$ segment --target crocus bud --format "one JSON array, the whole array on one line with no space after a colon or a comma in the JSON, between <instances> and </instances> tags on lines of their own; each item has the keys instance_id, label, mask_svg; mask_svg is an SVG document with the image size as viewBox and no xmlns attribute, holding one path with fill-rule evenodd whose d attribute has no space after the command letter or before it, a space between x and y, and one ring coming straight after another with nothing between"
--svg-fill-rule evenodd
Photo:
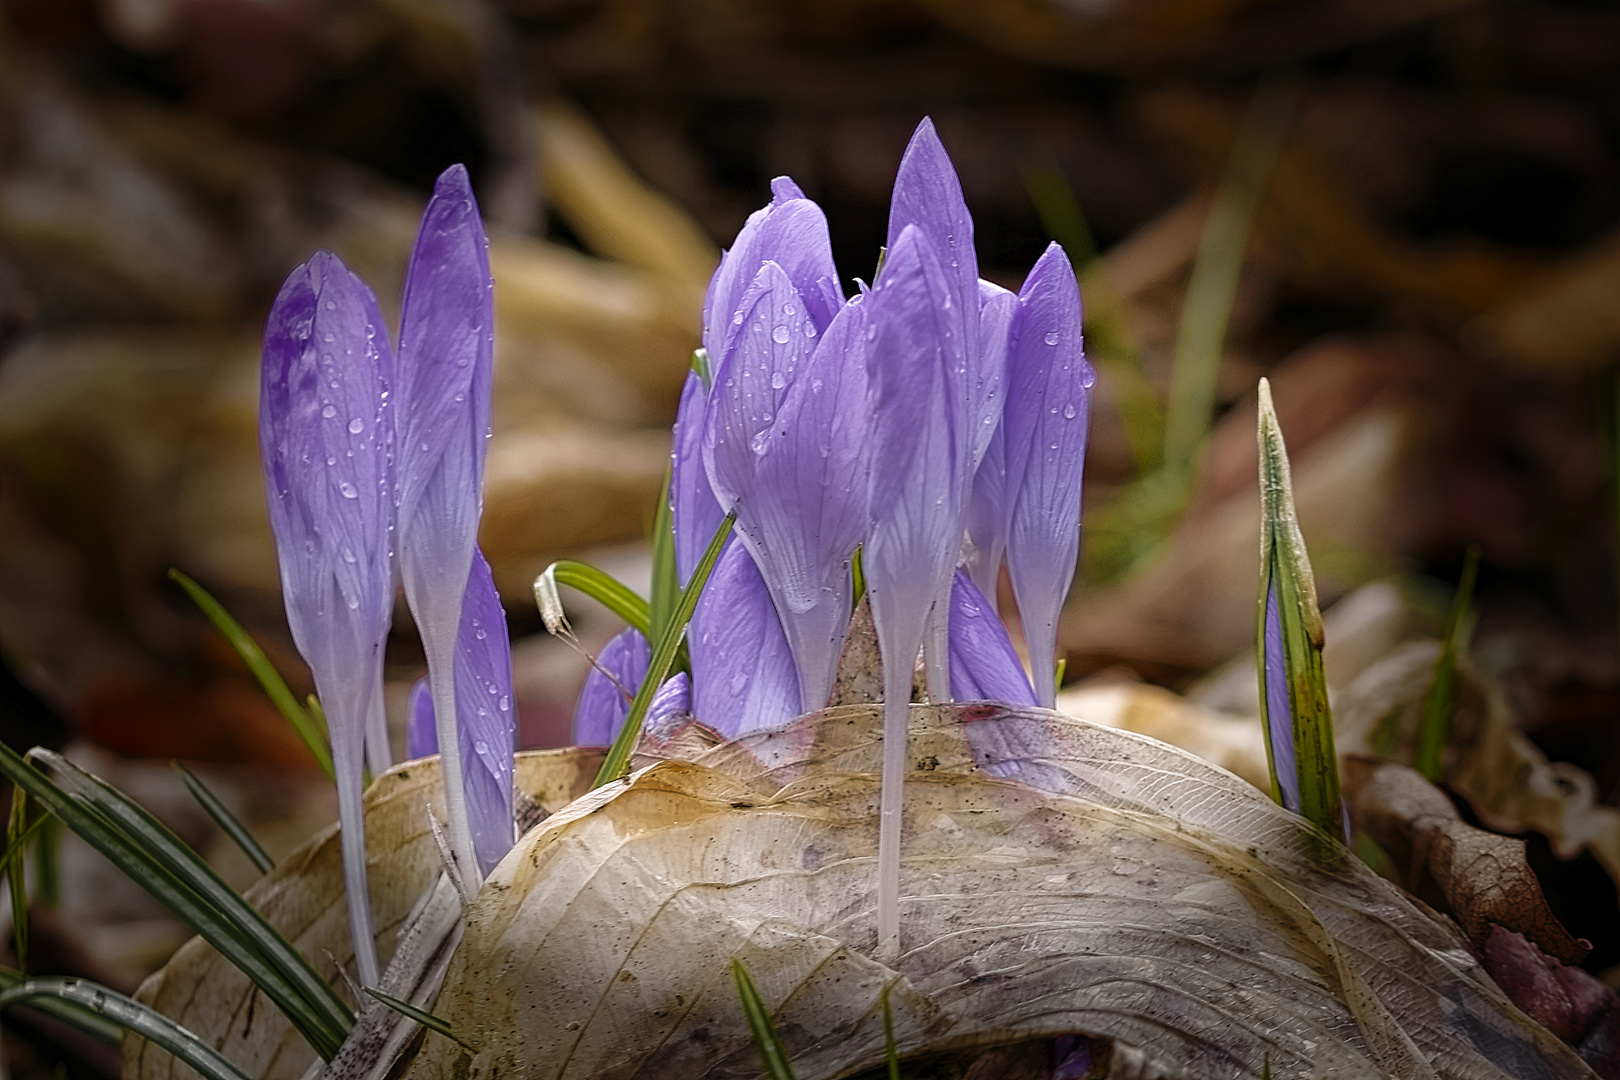
<instances>
[{"instance_id":1,"label":"crocus bud","mask_svg":"<svg viewBox=\"0 0 1620 1080\"><path fill-rule=\"evenodd\" d=\"M707 475L702 450L709 390L697 372L690 372L684 385L672 438L670 498L674 532L677 578L683 588L699 562L706 547L725 515L717 500Z\"/></svg>"},{"instance_id":2,"label":"crocus bud","mask_svg":"<svg viewBox=\"0 0 1620 1080\"><path fill-rule=\"evenodd\" d=\"M765 584L751 556L741 544L730 543L719 558L696 607L687 634L692 667L692 715L725 738L736 738L753 731L780 726L798 715L801 697L792 656Z\"/></svg>"},{"instance_id":3,"label":"crocus bud","mask_svg":"<svg viewBox=\"0 0 1620 1080\"><path fill-rule=\"evenodd\" d=\"M968 574L959 568L953 581L949 627L951 662L950 674L952 697L958 701L994 701L1021 706L1035 706L1037 701L1021 661L993 604L981 593Z\"/></svg>"},{"instance_id":4,"label":"crocus bud","mask_svg":"<svg viewBox=\"0 0 1620 1080\"><path fill-rule=\"evenodd\" d=\"M408 267L403 297L398 386L397 544L404 588L425 649L446 776L462 775L459 741L455 736L455 652L464 592L472 560L481 508L485 446L489 431L493 320L492 289L485 236L465 168L457 165L441 174L426 210ZM476 860L461 786L451 783L446 788L451 847L470 876Z\"/></svg>"},{"instance_id":5,"label":"crocus bud","mask_svg":"<svg viewBox=\"0 0 1620 1080\"><path fill-rule=\"evenodd\" d=\"M349 915L361 982L375 984L377 971L366 880L361 784L368 729L382 726L381 683L383 652L392 612L393 579L388 540L392 520L390 387L394 373L388 334L373 293L334 256L320 252L289 275L273 305L266 325L261 383L260 436L269 507L289 624L296 644L311 669L328 722L338 794Z\"/></svg>"},{"instance_id":6,"label":"crocus bud","mask_svg":"<svg viewBox=\"0 0 1620 1080\"><path fill-rule=\"evenodd\" d=\"M431 692L425 675L413 683L407 703L406 744L406 760L413 760L438 755L438 746Z\"/></svg>"},{"instance_id":7,"label":"crocus bud","mask_svg":"<svg viewBox=\"0 0 1620 1080\"><path fill-rule=\"evenodd\" d=\"M630 704L650 665L650 647L645 637L634 628L627 628L615 636L603 647L585 681L576 704L573 722L573 742L582 747L609 747L623 726Z\"/></svg>"},{"instance_id":8,"label":"crocus bud","mask_svg":"<svg viewBox=\"0 0 1620 1080\"><path fill-rule=\"evenodd\" d=\"M1074 273L1061 248L1054 242L1035 265L1019 294L1009 336L1006 404L1003 418L1007 508L1006 561L1029 652L1033 683L1043 707L1054 707L1057 622L1075 572L1080 540L1081 486L1094 372L1082 353L1080 296Z\"/></svg>"}]
</instances>

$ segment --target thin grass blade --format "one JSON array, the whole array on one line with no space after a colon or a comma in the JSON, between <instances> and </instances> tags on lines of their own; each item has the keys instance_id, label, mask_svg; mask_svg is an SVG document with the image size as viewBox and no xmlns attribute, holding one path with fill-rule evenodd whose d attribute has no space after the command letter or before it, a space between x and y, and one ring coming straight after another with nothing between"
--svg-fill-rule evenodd
<instances>
[{"instance_id":1,"label":"thin grass blade","mask_svg":"<svg viewBox=\"0 0 1620 1080\"><path fill-rule=\"evenodd\" d=\"M1267 381L1260 379L1258 436L1262 506L1261 571L1256 647L1262 721L1265 729L1275 799L1333 837L1343 836L1345 827L1322 654L1324 637L1313 574L1295 512L1288 457Z\"/></svg>"},{"instance_id":2,"label":"thin grass blade","mask_svg":"<svg viewBox=\"0 0 1620 1080\"><path fill-rule=\"evenodd\" d=\"M647 672L632 702L624 724L604 760L592 785L593 789L621 778L627 773L643 720L654 695L671 668L700 595L712 571L735 521L734 511L723 519L683 591L671 622L655 644Z\"/></svg>"},{"instance_id":3,"label":"thin grass blade","mask_svg":"<svg viewBox=\"0 0 1620 1080\"><path fill-rule=\"evenodd\" d=\"M68 1003L86 1010L161 1047L191 1067L207 1080L251 1080L248 1076L196 1035L146 1006L101 985L81 979L52 977L29 979L0 993L0 1008L18 1004L27 1004L37 1008L47 1001Z\"/></svg>"},{"instance_id":4,"label":"thin grass blade","mask_svg":"<svg viewBox=\"0 0 1620 1080\"><path fill-rule=\"evenodd\" d=\"M885 984L880 995L880 1004L882 1016L886 1066L889 1080L900 1080L900 1068L898 1048L894 1028L893 1012L890 1000L891 984Z\"/></svg>"},{"instance_id":5,"label":"thin grass blade","mask_svg":"<svg viewBox=\"0 0 1620 1080\"><path fill-rule=\"evenodd\" d=\"M329 779L335 777L332 760L323 725L319 725L300 705L283 679L254 640L223 606L194 580L177 569L171 568L168 576L180 586L232 647L257 680L267 695L299 735Z\"/></svg>"},{"instance_id":6,"label":"thin grass blade","mask_svg":"<svg viewBox=\"0 0 1620 1080\"><path fill-rule=\"evenodd\" d=\"M789 1058L767 1010L751 977L740 960L734 958L731 966L742 1008L767 1076L772 1080L796 1080Z\"/></svg>"},{"instance_id":7,"label":"thin grass blade","mask_svg":"<svg viewBox=\"0 0 1620 1080\"><path fill-rule=\"evenodd\" d=\"M363 987L364 992L391 1010L409 1019L427 1029L435 1032L455 1042L471 1052L478 1053L478 1048L457 1036L448 1022L428 1011L421 1009L410 1003L373 987Z\"/></svg>"},{"instance_id":8,"label":"thin grass blade","mask_svg":"<svg viewBox=\"0 0 1620 1080\"><path fill-rule=\"evenodd\" d=\"M667 466L651 531L651 546L652 564L649 606L649 629L648 640L655 640L663 635L679 603L680 595L672 506L669 493L672 473L672 469Z\"/></svg>"},{"instance_id":9,"label":"thin grass blade","mask_svg":"<svg viewBox=\"0 0 1620 1080\"><path fill-rule=\"evenodd\" d=\"M19 967L26 972L28 947L28 916L29 902L26 884L26 871L23 855L30 832L26 825L27 809L27 796L24 790L14 786L8 818L5 864L12 914L14 955Z\"/></svg>"},{"instance_id":10,"label":"thin grass blade","mask_svg":"<svg viewBox=\"0 0 1620 1080\"><path fill-rule=\"evenodd\" d=\"M1414 766L1428 781L1438 782L1443 776L1442 756L1450 736L1451 722L1456 700L1457 658L1464 645L1465 632L1482 550L1476 543L1467 549L1463 568L1444 630L1441 650L1422 703L1414 750Z\"/></svg>"},{"instance_id":11,"label":"thin grass blade","mask_svg":"<svg viewBox=\"0 0 1620 1080\"><path fill-rule=\"evenodd\" d=\"M246 828L204 783L177 761L171 761L171 765L198 803L242 851L261 873L268 873L275 864Z\"/></svg>"},{"instance_id":12,"label":"thin grass blade","mask_svg":"<svg viewBox=\"0 0 1620 1080\"><path fill-rule=\"evenodd\" d=\"M1204 439L1212 419L1216 381L1224 341L1255 213L1269 182L1275 161L1293 117L1301 92L1293 81L1268 80L1257 90L1234 143L1202 233L1180 318L1165 425L1163 467L1186 473Z\"/></svg>"},{"instance_id":13,"label":"thin grass blade","mask_svg":"<svg viewBox=\"0 0 1620 1080\"><path fill-rule=\"evenodd\" d=\"M0 743L0 772L148 893L187 926L210 943L264 992L322 1057L330 1059L345 1038L353 1016L295 949L212 873L195 853L184 849L192 862L203 868L202 878L211 878L229 899L223 910L83 796L70 794L8 747Z\"/></svg>"}]
</instances>

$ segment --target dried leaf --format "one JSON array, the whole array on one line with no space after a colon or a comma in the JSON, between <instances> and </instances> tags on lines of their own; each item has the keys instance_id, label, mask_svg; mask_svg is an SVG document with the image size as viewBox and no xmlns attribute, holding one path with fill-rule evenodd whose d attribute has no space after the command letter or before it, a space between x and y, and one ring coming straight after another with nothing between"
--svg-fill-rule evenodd
<instances>
[{"instance_id":1,"label":"dried leaf","mask_svg":"<svg viewBox=\"0 0 1620 1080\"><path fill-rule=\"evenodd\" d=\"M1564 963L1579 963L1591 949L1590 943L1573 937L1554 916L1525 857L1525 842L1479 829L1464 822L1447 796L1412 768L1357 755L1346 760L1347 784L1353 792L1354 819L1393 859L1398 868L1411 868L1408 883L1416 892L1416 875L1428 873L1476 946L1483 946L1494 925L1524 934Z\"/></svg>"}]
</instances>

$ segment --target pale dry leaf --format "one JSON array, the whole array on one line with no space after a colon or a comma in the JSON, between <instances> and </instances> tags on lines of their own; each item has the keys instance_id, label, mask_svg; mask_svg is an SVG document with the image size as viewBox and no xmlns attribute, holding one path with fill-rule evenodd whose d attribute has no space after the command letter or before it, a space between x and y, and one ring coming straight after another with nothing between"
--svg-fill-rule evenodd
<instances>
[{"instance_id":1,"label":"pale dry leaf","mask_svg":"<svg viewBox=\"0 0 1620 1080\"><path fill-rule=\"evenodd\" d=\"M1274 1076L1590 1076L1570 1050L1514 1009L1480 970L1455 931L1247 784L1171 746L1050 713L980 706L914 707L907 793L901 958L893 970L872 960L879 712L855 705L808 717L785 730L700 752L697 761L661 761L583 798L533 830L489 878L435 1008L479 1053L428 1038L406 1076L756 1077L759 1063L732 989L728 961L739 956L751 971L804 1080L848 1075L883 1063L879 989L892 982L897 1035L904 1054L1007 1043L1044 1035L1086 1033L1114 1042L1116 1075L1258 1077L1268 1061Z\"/></svg>"}]
</instances>

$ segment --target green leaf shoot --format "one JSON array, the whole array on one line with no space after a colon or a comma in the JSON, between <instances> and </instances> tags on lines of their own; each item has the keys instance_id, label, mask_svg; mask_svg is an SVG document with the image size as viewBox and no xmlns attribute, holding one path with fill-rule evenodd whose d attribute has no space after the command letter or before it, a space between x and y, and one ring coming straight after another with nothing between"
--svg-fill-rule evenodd
<instances>
[{"instance_id":1,"label":"green leaf shoot","mask_svg":"<svg viewBox=\"0 0 1620 1080\"><path fill-rule=\"evenodd\" d=\"M731 967L744 1015L769 1080L796 1080L789 1058L756 986L740 959L733 959Z\"/></svg>"},{"instance_id":2,"label":"green leaf shoot","mask_svg":"<svg viewBox=\"0 0 1620 1080\"><path fill-rule=\"evenodd\" d=\"M1456 702L1457 658L1464 645L1468 616L1478 572L1481 550L1475 543L1468 548L1460 578L1443 632L1441 649L1421 705L1414 749L1414 768L1431 782L1439 782L1443 775L1443 752L1450 738L1451 722Z\"/></svg>"},{"instance_id":3,"label":"green leaf shoot","mask_svg":"<svg viewBox=\"0 0 1620 1080\"><path fill-rule=\"evenodd\" d=\"M204 783L177 761L171 761L171 766L181 778L190 793L214 821L241 850L261 873L268 873L273 867L274 863L248 830Z\"/></svg>"}]
</instances>

